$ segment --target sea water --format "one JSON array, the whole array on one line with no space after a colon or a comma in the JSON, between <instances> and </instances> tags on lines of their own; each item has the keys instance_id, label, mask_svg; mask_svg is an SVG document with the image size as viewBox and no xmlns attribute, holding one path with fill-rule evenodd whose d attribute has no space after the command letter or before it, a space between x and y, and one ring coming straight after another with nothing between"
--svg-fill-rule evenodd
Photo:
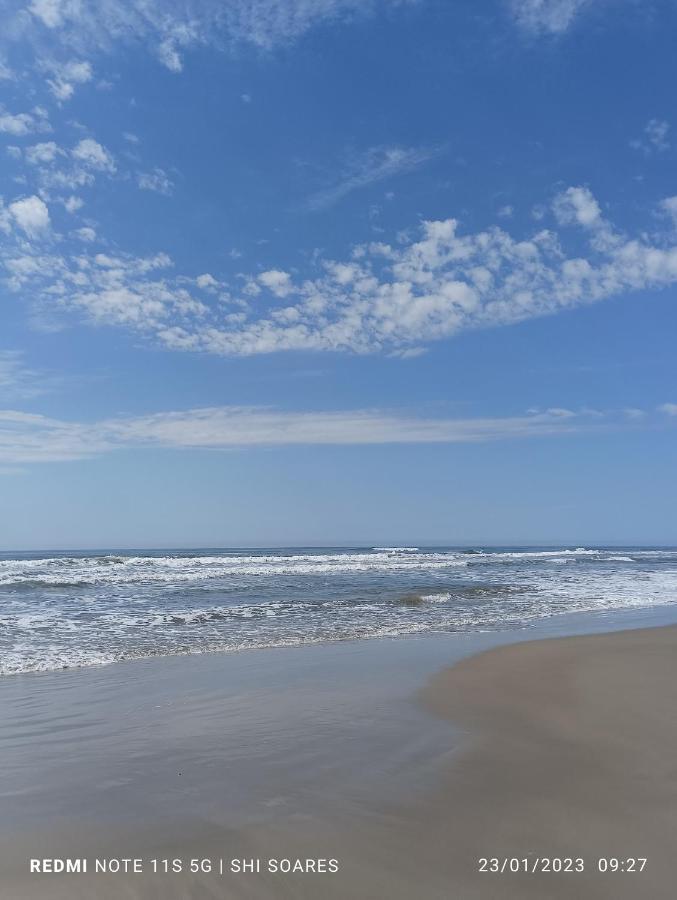
<instances>
[{"instance_id":1,"label":"sea water","mask_svg":"<svg viewBox=\"0 0 677 900\"><path fill-rule=\"evenodd\" d=\"M100 665L118 660L164 655L226 651L431 632L485 631L523 627L555 615L653 606L677 601L677 550L668 548L538 547L511 548L356 547L279 549L115 551L0 554L0 674Z\"/></svg>"}]
</instances>

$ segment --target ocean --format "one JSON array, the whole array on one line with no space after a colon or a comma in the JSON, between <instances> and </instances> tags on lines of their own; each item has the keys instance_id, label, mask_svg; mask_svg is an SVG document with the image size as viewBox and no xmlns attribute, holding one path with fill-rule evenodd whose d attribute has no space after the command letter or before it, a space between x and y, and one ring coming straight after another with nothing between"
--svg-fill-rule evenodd
<instances>
[{"instance_id":1,"label":"ocean","mask_svg":"<svg viewBox=\"0 0 677 900\"><path fill-rule=\"evenodd\" d=\"M272 647L430 632L486 631L527 627L545 618L563 614L654 606L677 602L677 550L665 548L536 548L353 547L339 548L158 550L22 553L0 552L0 675L107 664L121 659Z\"/></svg>"}]
</instances>

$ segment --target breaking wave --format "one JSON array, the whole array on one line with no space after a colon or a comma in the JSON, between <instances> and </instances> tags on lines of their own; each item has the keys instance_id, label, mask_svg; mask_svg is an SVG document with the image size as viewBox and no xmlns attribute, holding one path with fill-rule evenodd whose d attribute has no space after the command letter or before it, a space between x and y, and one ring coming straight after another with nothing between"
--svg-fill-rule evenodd
<instances>
[{"instance_id":1,"label":"breaking wave","mask_svg":"<svg viewBox=\"0 0 677 900\"><path fill-rule=\"evenodd\" d=\"M522 626L536 619L564 613L655 605L677 601L677 551L664 548L425 548L394 546L388 547L286 551L280 550L33 554L0 554L0 674L108 664L120 659L292 645L438 631L480 630Z\"/></svg>"}]
</instances>

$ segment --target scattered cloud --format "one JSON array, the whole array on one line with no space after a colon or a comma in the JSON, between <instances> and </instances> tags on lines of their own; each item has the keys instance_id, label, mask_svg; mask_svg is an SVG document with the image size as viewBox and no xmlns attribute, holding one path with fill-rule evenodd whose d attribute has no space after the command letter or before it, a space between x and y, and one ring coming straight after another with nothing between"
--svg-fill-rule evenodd
<instances>
[{"instance_id":1,"label":"scattered cloud","mask_svg":"<svg viewBox=\"0 0 677 900\"><path fill-rule=\"evenodd\" d=\"M8 209L17 224L30 238L37 238L41 236L49 229L50 219L48 208L42 199L34 195L11 202Z\"/></svg>"},{"instance_id":2,"label":"scattered cloud","mask_svg":"<svg viewBox=\"0 0 677 900\"><path fill-rule=\"evenodd\" d=\"M631 140L630 145L633 149L642 151L646 154L658 153L666 151L670 148L670 142L668 138L670 128L670 124L665 120L653 118L646 124L642 138Z\"/></svg>"},{"instance_id":3,"label":"scattered cloud","mask_svg":"<svg viewBox=\"0 0 677 900\"><path fill-rule=\"evenodd\" d=\"M427 348L421 347L412 347L395 350L391 352L389 356L401 359L415 359L427 353Z\"/></svg>"},{"instance_id":4,"label":"scattered cloud","mask_svg":"<svg viewBox=\"0 0 677 900\"><path fill-rule=\"evenodd\" d=\"M164 330L170 322L176 327L200 320L207 312L207 308L192 297L184 287L159 276L160 271L171 268L171 259L163 253L151 257L113 256L100 252L80 253L69 258L41 253L33 248L21 247L5 261L8 287L25 295L35 280L45 279L49 285L37 302L42 301L52 315L59 310L78 310L85 313L94 323L124 325L137 329Z\"/></svg>"},{"instance_id":5,"label":"scattered cloud","mask_svg":"<svg viewBox=\"0 0 677 900\"><path fill-rule=\"evenodd\" d=\"M63 155L63 152L54 141L50 141L37 144L27 148L25 152L26 160L33 165L39 165L53 162L59 155Z\"/></svg>"},{"instance_id":6,"label":"scattered cloud","mask_svg":"<svg viewBox=\"0 0 677 900\"><path fill-rule=\"evenodd\" d=\"M677 416L677 403L665 403L659 407L659 410L669 416Z\"/></svg>"},{"instance_id":7,"label":"scattered cloud","mask_svg":"<svg viewBox=\"0 0 677 900\"><path fill-rule=\"evenodd\" d=\"M677 229L677 195L662 199L660 206L662 212L669 216Z\"/></svg>"},{"instance_id":8,"label":"scattered cloud","mask_svg":"<svg viewBox=\"0 0 677 900\"><path fill-rule=\"evenodd\" d=\"M0 231L6 235L10 234L14 224L12 216L8 208L5 205L4 200L0 195Z\"/></svg>"},{"instance_id":9,"label":"scattered cloud","mask_svg":"<svg viewBox=\"0 0 677 900\"><path fill-rule=\"evenodd\" d=\"M164 35L157 48L157 57L164 66L172 72L179 73L183 70L183 63L181 51L197 44L206 42L206 36L195 21L187 22L175 21L165 26Z\"/></svg>"},{"instance_id":10,"label":"scattered cloud","mask_svg":"<svg viewBox=\"0 0 677 900\"><path fill-rule=\"evenodd\" d=\"M645 133L649 142L656 150L661 151L669 149L670 145L668 138L670 127L669 123L665 120L651 119L645 129Z\"/></svg>"},{"instance_id":11,"label":"scattered cloud","mask_svg":"<svg viewBox=\"0 0 677 900\"><path fill-rule=\"evenodd\" d=\"M117 172L116 162L112 154L98 142L92 138L83 138L70 150L59 146L53 141L39 143L27 148L25 153L26 161L34 167L41 190L75 191L93 185L97 175L112 176ZM69 212L74 212L83 204L79 197L72 196L63 201Z\"/></svg>"},{"instance_id":12,"label":"scattered cloud","mask_svg":"<svg viewBox=\"0 0 677 900\"><path fill-rule=\"evenodd\" d=\"M97 235L95 229L88 226L84 226L80 228L75 230L74 234L81 240L85 242L90 243L96 240Z\"/></svg>"},{"instance_id":13,"label":"scattered cloud","mask_svg":"<svg viewBox=\"0 0 677 900\"><path fill-rule=\"evenodd\" d=\"M80 141L72 151L72 156L89 168L112 174L116 172L116 165L113 157L108 150L95 140L91 138L85 138Z\"/></svg>"},{"instance_id":14,"label":"scattered cloud","mask_svg":"<svg viewBox=\"0 0 677 900\"><path fill-rule=\"evenodd\" d=\"M310 195L303 206L310 211L317 211L330 207L354 191L413 170L427 162L440 151L423 148L392 146L388 147L374 147L352 158L343 168L340 178L333 184Z\"/></svg>"},{"instance_id":15,"label":"scattered cloud","mask_svg":"<svg viewBox=\"0 0 677 900\"><path fill-rule=\"evenodd\" d=\"M73 214L83 207L84 203L80 197L74 196L70 196L64 200L64 206L67 212Z\"/></svg>"},{"instance_id":16,"label":"scattered cloud","mask_svg":"<svg viewBox=\"0 0 677 900\"><path fill-rule=\"evenodd\" d=\"M586 7L592 4L596 0L512 0L511 7L512 12L517 22L522 27L537 34L560 34L566 31L573 23L578 14Z\"/></svg>"},{"instance_id":17,"label":"scattered cloud","mask_svg":"<svg viewBox=\"0 0 677 900\"><path fill-rule=\"evenodd\" d=\"M293 288L290 274L280 270L268 270L259 275L258 281L278 298L283 298L290 294Z\"/></svg>"},{"instance_id":18,"label":"scattered cloud","mask_svg":"<svg viewBox=\"0 0 677 900\"><path fill-rule=\"evenodd\" d=\"M200 274L196 279L196 283L199 288L208 290L213 289L218 287L219 283L212 275L208 273Z\"/></svg>"},{"instance_id":19,"label":"scattered cloud","mask_svg":"<svg viewBox=\"0 0 677 900\"><path fill-rule=\"evenodd\" d=\"M28 7L32 14L38 18L45 26L51 29L56 28L62 24L66 9L66 3L61 0L32 0Z\"/></svg>"},{"instance_id":20,"label":"scattered cloud","mask_svg":"<svg viewBox=\"0 0 677 900\"><path fill-rule=\"evenodd\" d=\"M301 445L378 445L393 444L466 443L562 436L604 427L619 427L623 421L621 413L604 414L604 424L586 412L556 408L508 417L485 417L458 419L428 418L381 410L323 411L297 412L258 407L211 407L133 417L108 419L90 424L64 421L14 410L0 410L0 464L77 460L122 448L149 448L225 450L257 446L274 447Z\"/></svg>"},{"instance_id":21,"label":"scattered cloud","mask_svg":"<svg viewBox=\"0 0 677 900\"><path fill-rule=\"evenodd\" d=\"M602 221L600 206L590 191L584 187L570 187L556 196L553 205L553 210L559 224L564 225L578 224L586 228L593 227Z\"/></svg>"},{"instance_id":22,"label":"scattered cloud","mask_svg":"<svg viewBox=\"0 0 677 900\"><path fill-rule=\"evenodd\" d=\"M104 3L83 4L72 0L30 0L28 16L23 8L16 11L7 30L7 39L24 40L40 48L46 43L52 52L91 57L96 53L108 53L117 45L145 44L149 50L170 72L182 72L185 53L202 44L209 44L220 49L248 43L264 50L292 42L317 25L328 22L338 22L365 15L378 8L402 5L412 0L228 0L196 0L189 4L176 0L108 0ZM75 83L66 79L65 84Z\"/></svg>"},{"instance_id":23,"label":"scattered cloud","mask_svg":"<svg viewBox=\"0 0 677 900\"><path fill-rule=\"evenodd\" d=\"M190 294L196 279L171 272L171 260L163 252L146 258L117 253L114 258L102 253L45 256L37 249L7 246L1 253L9 287L52 309L83 313L98 324L123 325L144 332L169 349L199 351L225 355L249 355L291 350L397 354L472 329L502 326L557 313L639 290L655 290L677 283L677 248L672 227L663 234L631 236L615 228L603 215L600 205L587 187L571 186L553 198L552 213L559 230L544 228L527 237L515 236L499 226L465 234L455 218L422 222L417 235L402 237L395 243L374 242L354 247L347 260L329 260L318 254L301 275L274 268L252 275L242 274L235 285L219 281L218 302L203 303ZM575 247L574 254L566 252L568 243Z\"/></svg>"},{"instance_id":24,"label":"scattered cloud","mask_svg":"<svg viewBox=\"0 0 677 900\"><path fill-rule=\"evenodd\" d=\"M51 127L49 123L46 110L41 107L36 107L29 113L20 113L14 114L7 112L4 107L0 104L0 132L6 133L16 136L21 136L32 133L45 132L51 131Z\"/></svg>"},{"instance_id":25,"label":"scattered cloud","mask_svg":"<svg viewBox=\"0 0 677 900\"><path fill-rule=\"evenodd\" d=\"M78 61L73 60L63 63L49 63L44 66L52 76L47 81L51 92L58 101L63 102L71 98L77 86L89 82L93 77L93 71L90 63L86 61Z\"/></svg>"},{"instance_id":26,"label":"scattered cloud","mask_svg":"<svg viewBox=\"0 0 677 900\"><path fill-rule=\"evenodd\" d=\"M169 178L167 174L162 168L156 167L150 172L142 173L138 173L137 178L138 187L144 190L153 191L167 196L172 194L174 184Z\"/></svg>"}]
</instances>

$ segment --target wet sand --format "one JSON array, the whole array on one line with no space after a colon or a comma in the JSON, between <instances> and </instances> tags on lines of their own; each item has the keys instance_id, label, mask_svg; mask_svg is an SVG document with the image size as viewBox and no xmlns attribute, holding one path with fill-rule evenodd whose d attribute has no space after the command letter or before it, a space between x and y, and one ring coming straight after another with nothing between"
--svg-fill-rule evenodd
<instances>
[{"instance_id":1,"label":"wet sand","mask_svg":"<svg viewBox=\"0 0 677 900\"><path fill-rule=\"evenodd\" d=\"M276 820L231 827L211 817L191 817L189 805L177 806L172 823L84 828L78 825L14 836L3 843L3 895L22 900L73 898L342 898L602 898L673 898L677 866L677 626L512 644L470 657L437 674L419 696L424 708L463 729L462 740L448 738L448 752L440 757L433 778L414 797L359 800L359 792L346 794L329 812L308 807L286 812ZM144 875L26 875L27 855L129 856L145 858ZM147 860L172 858L225 860L226 873L232 858L259 858L261 873L218 877L212 873L150 875ZM338 859L339 871L334 874L274 874L266 871L268 858ZM478 872L482 857L525 861L536 873ZM647 859L643 872L598 872L598 858ZM584 859L584 872L547 872L547 859ZM393 778L407 782L407 770L399 768ZM425 717L416 726L426 728Z\"/></svg>"},{"instance_id":2,"label":"wet sand","mask_svg":"<svg viewBox=\"0 0 677 900\"><path fill-rule=\"evenodd\" d=\"M434 712L465 724L474 742L449 771L444 788L444 805L462 812L462 825L455 823L447 833L452 838L448 868L453 888L460 897L674 898L677 873L677 627L551 640L500 648L467 660L436 677L423 694L424 701ZM569 857L585 859L585 872L537 875L476 873L476 859L483 856L528 858ZM597 860L605 858L647 858L644 872L598 872ZM438 816L442 810L438 801L434 803Z\"/></svg>"}]
</instances>

